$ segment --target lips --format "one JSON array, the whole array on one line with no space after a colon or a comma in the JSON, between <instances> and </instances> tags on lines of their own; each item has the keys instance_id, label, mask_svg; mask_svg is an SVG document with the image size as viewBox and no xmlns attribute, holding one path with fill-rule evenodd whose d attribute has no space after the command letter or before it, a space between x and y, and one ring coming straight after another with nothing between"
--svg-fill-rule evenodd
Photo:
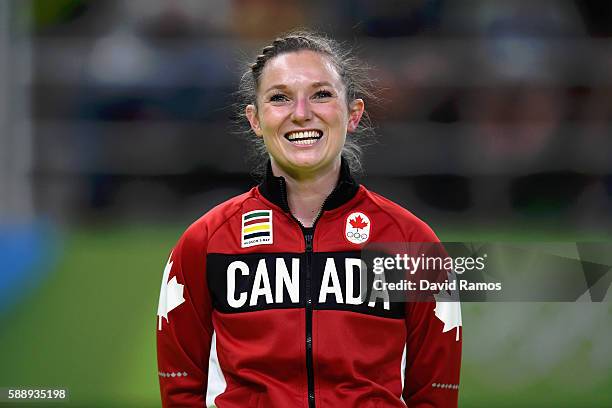
<instances>
[{"instance_id":1,"label":"lips","mask_svg":"<svg viewBox=\"0 0 612 408\"><path fill-rule=\"evenodd\" d=\"M285 133L285 138L290 142L297 145L311 145L315 143L323 136L323 132L319 130L301 130L299 131L293 131Z\"/></svg>"}]
</instances>

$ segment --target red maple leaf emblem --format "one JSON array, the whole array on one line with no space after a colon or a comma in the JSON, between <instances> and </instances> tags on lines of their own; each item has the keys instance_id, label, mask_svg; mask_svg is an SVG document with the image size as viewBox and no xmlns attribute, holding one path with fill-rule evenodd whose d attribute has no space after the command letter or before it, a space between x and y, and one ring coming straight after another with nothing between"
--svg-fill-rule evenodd
<instances>
[{"instance_id":1,"label":"red maple leaf emblem","mask_svg":"<svg viewBox=\"0 0 612 408\"><path fill-rule=\"evenodd\" d=\"M350 225L354 228L356 229L360 229L365 228L368 224L368 223L364 221L360 215L357 215L355 219L351 220L349 220Z\"/></svg>"}]
</instances>

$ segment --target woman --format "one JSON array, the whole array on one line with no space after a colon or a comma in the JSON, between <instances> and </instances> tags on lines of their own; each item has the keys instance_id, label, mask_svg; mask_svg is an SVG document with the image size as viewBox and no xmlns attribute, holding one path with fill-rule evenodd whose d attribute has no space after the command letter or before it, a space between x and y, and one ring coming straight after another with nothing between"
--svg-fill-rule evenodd
<instances>
[{"instance_id":1,"label":"woman","mask_svg":"<svg viewBox=\"0 0 612 408\"><path fill-rule=\"evenodd\" d=\"M355 295L351 275L361 267L359 252L365 244L375 242L438 242L431 229L405 209L355 183L350 171L357 167L358 151L350 138L358 130L365 109L360 90L364 89L351 61L332 41L315 34L300 32L283 36L264 49L242 81L243 94L252 96L244 110L255 139L263 142L269 159L261 185L214 208L187 229L171 254L164 275L158 313L158 362L163 406L205 406L210 351L214 332L216 339L216 351L226 387L214 402L219 407L409 407L448 407L457 405L461 340L436 316L433 303L393 303L380 294Z\"/></svg>"}]
</instances>

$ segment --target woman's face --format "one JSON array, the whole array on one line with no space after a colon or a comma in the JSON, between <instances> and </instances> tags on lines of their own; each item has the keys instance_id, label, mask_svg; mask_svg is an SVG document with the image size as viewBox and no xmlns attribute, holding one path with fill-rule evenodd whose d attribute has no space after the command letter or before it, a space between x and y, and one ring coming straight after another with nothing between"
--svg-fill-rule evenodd
<instances>
[{"instance_id":1,"label":"woman's face","mask_svg":"<svg viewBox=\"0 0 612 408\"><path fill-rule=\"evenodd\" d=\"M289 174L296 176L315 175L319 172L324 171L339 161L347 133L355 130L364 111L363 100L357 99L347 107L344 84L333 64L324 55L311 51L299 51L279 55L268 61L263 69L257 93L257 105L247 105L246 113L252 128L258 137L262 137L273 162Z\"/></svg>"}]
</instances>

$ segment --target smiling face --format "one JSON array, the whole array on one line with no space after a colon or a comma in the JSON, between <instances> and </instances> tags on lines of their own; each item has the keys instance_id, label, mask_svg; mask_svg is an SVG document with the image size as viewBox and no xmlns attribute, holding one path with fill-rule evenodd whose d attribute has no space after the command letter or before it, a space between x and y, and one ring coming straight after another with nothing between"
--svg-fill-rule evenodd
<instances>
[{"instance_id":1,"label":"smiling face","mask_svg":"<svg viewBox=\"0 0 612 408\"><path fill-rule=\"evenodd\" d=\"M280 54L267 62L262 72L257 92L257 105L247 105L246 114L255 134L263 139L274 166L295 177L314 175L339 165L341 153L347 133L355 130L363 113L364 105L362 100L356 99L347 106L345 86L335 67L325 55L307 50Z\"/></svg>"}]
</instances>

